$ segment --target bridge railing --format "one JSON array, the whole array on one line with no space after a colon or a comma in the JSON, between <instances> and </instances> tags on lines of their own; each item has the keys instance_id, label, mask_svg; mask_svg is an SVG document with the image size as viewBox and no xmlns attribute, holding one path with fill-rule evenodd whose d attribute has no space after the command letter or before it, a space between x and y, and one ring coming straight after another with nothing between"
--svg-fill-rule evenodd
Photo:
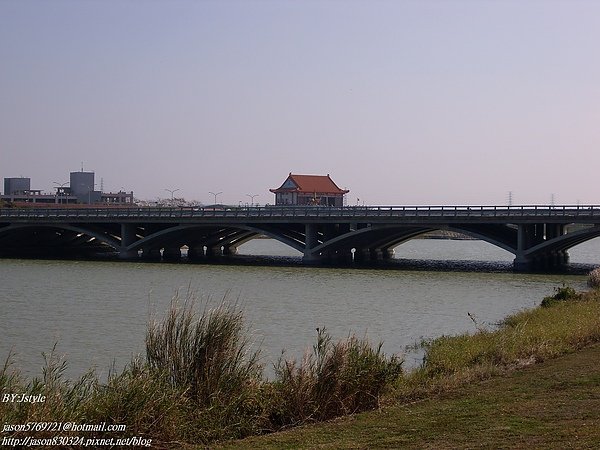
<instances>
[{"instance_id":1,"label":"bridge railing","mask_svg":"<svg viewBox=\"0 0 600 450\"><path fill-rule=\"evenodd\" d=\"M355 218L408 217L412 218L427 217L447 218L452 217L513 217L517 218L530 217L600 217L600 206L596 205L521 205L517 206L346 206L342 207L308 206L196 207L168 208L162 207L94 208L90 207L80 208L42 208L38 207L20 208L0 207L0 219L52 219L56 220L67 219L127 219L144 218L151 219L222 218L298 218L315 217L332 218L336 217Z\"/></svg>"}]
</instances>

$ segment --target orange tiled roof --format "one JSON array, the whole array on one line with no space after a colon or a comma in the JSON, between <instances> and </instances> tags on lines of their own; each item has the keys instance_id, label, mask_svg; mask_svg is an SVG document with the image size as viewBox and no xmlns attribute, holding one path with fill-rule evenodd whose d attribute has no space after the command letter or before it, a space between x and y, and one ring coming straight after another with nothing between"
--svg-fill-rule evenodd
<instances>
[{"instance_id":1,"label":"orange tiled roof","mask_svg":"<svg viewBox=\"0 0 600 450\"><path fill-rule=\"evenodd\" d=\"M338 187L329 176L329 174L325 176L319 175L300 175L290 173L288 177L282 185L276 189L270 189L272 193L283 192L316 193L327 194L344 194L349 192L349 190L343 190ZM289 180L293 183L294 187L284 187Z\"/></svg>"}]
</instances>

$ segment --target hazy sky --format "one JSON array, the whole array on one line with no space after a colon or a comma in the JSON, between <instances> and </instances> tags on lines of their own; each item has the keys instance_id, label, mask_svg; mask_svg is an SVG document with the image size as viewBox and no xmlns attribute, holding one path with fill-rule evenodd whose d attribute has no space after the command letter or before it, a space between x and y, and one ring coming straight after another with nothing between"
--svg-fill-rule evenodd
<instances>
[{"instance_id":1,"label":"hazy sky","mask_svg":"<svg viewBox=\"0 0 600 450\"><path fill-rule=\"evenodd\" d=\"M330 174L340 187L350 189L349 203L392 204L506 204L510 190L516 203L549 203L553 193L557 203L600 203L600 1L449 1L291 1L0 0L0 177L28 176L33 188L52 191L54 182L67 182L70 171L93 170L106 191L131 190L142 200L171 196L165 189L181 189L175 195L212 203L209 191L220 192L219 201L234 204L248 201L251 193L260 204L275 201L268 189L278 187L290 172L305 174Z\"/></svg>"}]
</instances>

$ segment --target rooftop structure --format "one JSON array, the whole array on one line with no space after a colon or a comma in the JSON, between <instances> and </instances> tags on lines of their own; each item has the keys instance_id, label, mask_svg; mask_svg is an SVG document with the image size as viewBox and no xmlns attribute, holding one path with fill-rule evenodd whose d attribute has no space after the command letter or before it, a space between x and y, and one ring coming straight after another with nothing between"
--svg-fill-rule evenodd
<instances>
[{"instance_id":1,"label":"rooftop structure","mask_svg":"<svg viewBox=\"0 0 600 450\"><path fill-rule=\"evenodd\" d=\"M305 175L293 174L290 172L288 177L280 187L276 189L270 189L276 196L275 205L311 205L334 206L343 206L344 195L350 191L340 189L331 178L329 174L325 176L321 175Z\"/></svg>"}]
</instances>

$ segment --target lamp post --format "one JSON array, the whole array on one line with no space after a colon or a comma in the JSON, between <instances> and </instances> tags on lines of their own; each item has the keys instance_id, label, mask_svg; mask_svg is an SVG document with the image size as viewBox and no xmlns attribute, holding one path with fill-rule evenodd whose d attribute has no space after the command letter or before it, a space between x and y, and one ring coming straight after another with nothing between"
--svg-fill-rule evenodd
<instances>
[{"instance_id":1,"label":"lamp post","mask_svg":"<svg viewBox=\"0 0 600 450\"><path fill-rule=\"evenodd\" d=\"M57 186L57 196L59 193L59 189L60 187L61 191L65 185L70 183L68 182L61 183L57 182L52 182L55 184L58 186L59 186L59 188ZM62 204L62 199L59 198L59 204ZM63 190L63 194L64 196L64 192Z\"/></svg>"},{"instance_id":2,"label":"lamp post","mask_svg":"<svg viewBox=\"0 0 600 450\"><path fill-rule=\"evenodd\" d=\"M167 191L171 193L171 206L173 206L174 200L174 193L180 190L181 189L165 189L165 191Z\"/></svg>"},{"instance_id":3,"label":"lamp post","mask_svg":"<svg viewBox=\"0 0 600 450\"><path fill-rule=\"evenodd\" d=\"M208 193L213 195L214 197L214 205L218 204L217 203L217 196L223 193L224 192L218 192L216 193L212 192L208 192Z\"/></svg>"},{"instance_id":4,"label":"lamp post","mask_svg":"<svg viewBox=\"0 0 600 450\"><path fill-rule=\"evenodd\" d=\"M258 194L250 195L252 194L247 194L245 195L251 198L251 202L250 206L253 206L254 202L254 198L258 196Z\"/></svg>"}]
</instances>

